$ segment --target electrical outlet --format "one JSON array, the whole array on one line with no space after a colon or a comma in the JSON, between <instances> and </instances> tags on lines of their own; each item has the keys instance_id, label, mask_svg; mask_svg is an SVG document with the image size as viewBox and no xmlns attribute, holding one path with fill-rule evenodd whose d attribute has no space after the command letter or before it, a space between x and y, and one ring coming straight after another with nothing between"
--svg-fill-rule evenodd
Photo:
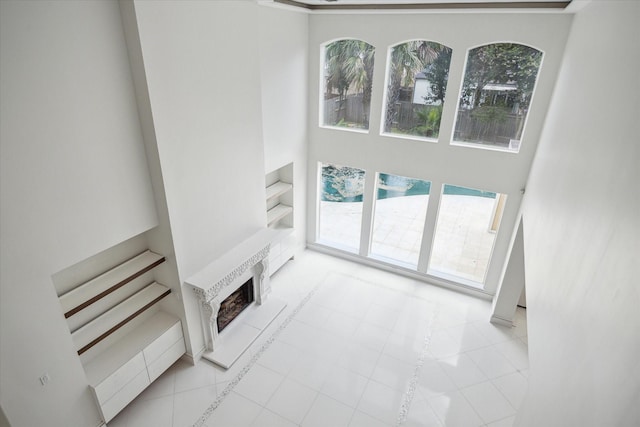
<instances>
[{"instance_id":1,"label":"electrical outlet","mask_svg":"<svg viewBox=\"0 0 640 427\"><path fill-rule=\"evenodd\" d=\"M50 380L49 374L48 373L44 373L39 379L40 381L42 386L45 386Z\"/></svg>"}]
</instances>

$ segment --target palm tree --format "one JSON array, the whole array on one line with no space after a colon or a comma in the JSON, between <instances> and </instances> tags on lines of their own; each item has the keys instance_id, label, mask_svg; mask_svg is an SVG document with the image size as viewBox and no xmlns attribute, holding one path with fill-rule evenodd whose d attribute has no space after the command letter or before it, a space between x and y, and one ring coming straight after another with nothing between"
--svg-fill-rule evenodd
<instances>
[{"instance_id":1,"label":"palm tree","mask_svg":"<svg viewBox=\"0 0 640 427\"><path fill-rule=\"evenodd\" d=\"M348 58L345 64L345 70L347 76L357 93L362 93L362 100L364 115L364 126L368 129L368 115L370 106L372 89L372 83L374 63L374 47L364 42L359 41L359 50L357 54Z\"/></svg>"},{"instance_id":2,"label":"palm tree","mask_svg":"<svg viewBox=\"0 0 640 427\"><path fill-rule=\"evenodd\" d=\"M368 114L371 97L372 82L374 59L374 47L363 41L353 39L337 40L327 45L325 52L326 90L325 97L329 98L336 90L339 96L339 112L336 122L344 118L344 106L348 92L351 88L363 94L363 108L365 112L365 126L368 127Z\"/></svg>"},{"instance_id":3,"label":"palm tree","mask_svg":"<svg viewBox=\"0 0 640 427\"><path fill-rule=\"evenodd\" d=\"M396 46L392 48L391 55L389 77L389 83L387 89L387 100L385 122L385 133L390 131L396 115L395 106L399 98L400 92L400 88L410 86L414 84L414 77L417 72L422 71L425 67L436 59L445 47L437 43L421 40L414 40Z\"/></svg>"}]
</instances>

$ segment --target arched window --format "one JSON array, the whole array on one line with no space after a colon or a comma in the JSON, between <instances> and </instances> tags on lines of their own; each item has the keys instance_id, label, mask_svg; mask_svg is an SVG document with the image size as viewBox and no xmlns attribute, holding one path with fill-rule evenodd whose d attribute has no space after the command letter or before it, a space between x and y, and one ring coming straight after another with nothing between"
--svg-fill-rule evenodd
<instances>
[{"instance_id":1,"label":"arched window","mask_svg":"<svg viewBox=\"0 0 640 427\"><path fill-rule=\"evenodd\" d=\"M325 126L361 129L368 129L369 122L375 47L361 40L351 39L342 39L327 44L324 48L324 60L323 71L324 95L321 108L321 124Z\"/></svg>"},{"instance_id":2,"label":"arched window","mask_svg":"<svg viewBox=\"0 0 640 427\"><path fill-rule=\"evenodd\" d=\"M410 135L420 137L438 139L441 115L445 96L452 50L444 45L435 42L423 40L413 40L390 47L390 51L387 74L387 82L386 103L384 114L383 132L390 134Z\"/></svg>"},{"instance_id":3,"label":"arched window","mask_svg":"<svg viewBox=\"0 0 640 427\"><path fill-rule=\"evenodd\" d=\"M496 43L475 48L469 51L454 132L454 142L481 144L500 148L511 151L518 151L527 115L530 105L543 53L531 47L513 43Z\"/></svg>"}]
</instances>

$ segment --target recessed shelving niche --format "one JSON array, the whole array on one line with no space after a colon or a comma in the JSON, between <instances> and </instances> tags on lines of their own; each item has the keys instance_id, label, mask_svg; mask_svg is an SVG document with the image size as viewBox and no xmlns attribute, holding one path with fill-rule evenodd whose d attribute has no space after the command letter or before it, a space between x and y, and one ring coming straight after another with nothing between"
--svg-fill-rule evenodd
<instances>
[{"instance_id":1,"label":"recessed shelving niche","mask_svg":"<svg viewBox=\"0 0 640 427\"><path fill-rule=\"evenodd\" d=\"M131 248L124 243L120 247L116 247L57 274L53 277L59 296L62 313L68 324L72 341L82 364L95 399L105 421L109 421L163 372L186 352L180 319L162 310L159 303L171 293L171 289L155 281L153 269L165 262L165 256L146 250L113 266L113 259L119 251L131 252ZM85 278L80 284L68 283L70 278L79 275ZM102 267L108 268L105 272Z\"/></svg>"},{"instance_id":2,"label":"recessed shelving niche","mask_svg":"<svg viewBox=\"0 0 640 427\"><path fill-rule=\"evenodd\" d=\"M273 228L293 228L293 164L289 164L270 173L265 177L266 187L267 226Z\"/></svg>"},{"instance_id":3,"label":"recessed shelving niche","mask_svg":"<svg viewBox=\"0 0 640 427\"><path fill-rule=\"evenodd\" d=\"M267 227L274 229L279 230L278 238L271 244L269 259L270 263L270 273L273 274L287 261L293 258L294 254L295 244L293 235L294 225L294 196L293 163L290 163L267 174L265 178L266 189L265 191L267 218Z\"/></svg>"}]
</instances>

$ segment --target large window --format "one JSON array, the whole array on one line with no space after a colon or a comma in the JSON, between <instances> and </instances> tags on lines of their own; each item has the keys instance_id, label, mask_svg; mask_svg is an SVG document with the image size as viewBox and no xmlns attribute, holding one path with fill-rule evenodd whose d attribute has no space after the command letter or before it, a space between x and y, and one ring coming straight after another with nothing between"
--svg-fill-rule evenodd
<instances>
[{"instance_id":1,"label":"large window","mask_svg":"<svg viewBox=\"0 0 640 427\"><path fill-rule=\"evenodd\" d=\"M444 185L439 208L428 273L451 279L461 278L472 282L483 283L485 278L506 199L506 195L450 185Z\"/></svg>"},{"instance_id":2,"label":"large window","mask_svg":"<svg viewBox=\"0 0 640 427\"><path fill-rule=\"evenodd\" d=\"M430 189L430 182L406 177L381 173L378 176L372 238L370 254L385 261L405 265L414 269L417 268L423 233Z\"/></svg>"},{"instance_id":3,"label":"large window","mask_svg":"<svg viewBox=\"0 0 640 427\"><path fill-rule=\"evenodd\" d=\"M318 225L318 241L327 245L352 252L358 252L360 244L360 235L363 206L363 196L365 180L365 171L351 167L329 164L322 164L321 169L319 214Z\"/></svg>"},{"instance_id":4,"label":"large window","mask_svg":"<svg viewBox=\"0 0 640 427\"><path fill-rule=\"evenodd\" d=\"M387 73L386 105L383 131L387 133L437 139L439 134L440 122L445 95L451 57L452 49L438 43L424 40L414 40L391 47Z\"/></svg>"},{"instance_id":5,"label":"large window","mask_svg":"<svg viewBox=\"0 0 640 427\"><path fill-rule=\"evenodd\" d=\"M326 45L324 51L324 94L321 111L322 115L321 123L326 126L355 129L368 129L372 88L372 81L374 65L374 47L363 41L351 39L336 40Z\"/></svg>"},{"instance_id":6,"label":"large window","mask_svg":"<svg viewBox=\"0 0 640 427\"><path fill-rule=\"evenodd\" d=\"M318 150L318 156L330 155L336 162L351 163L355 152L364 158L358 162L365 170L337 164L320 163L315 243L355 254L396 269L477 288L495 289L499 268L490 264L495 244L502 258L509 237L498 234L508 195L472 187L488 170L474 163L472 152L491 162L491 182L515 179L504 162L517 161L521 156L509 156L495 151L518 152L534 94L544 52L523 44L502 42L469 48L465 63L452 61L452 49L438 42L422 39L399 39L390 43L386 63L377 63L376 77L386 70L384 88L372 88L375 47L358 39L339 39L321 44L319 127L356 131L351 133L320 130L313 138L327 139L326 151ZM453 82L460 90L457 109L450 105L444 110L449 75L463 81ZM370 111L376 112L372 124L381 132L369 133ZM435 144L442 133L450 144ZM490 149L494 152L463 149L459 146ZM428 180L413 178L428 170Z\"/></svg>"},{"instance_id":7,"label":"large window","mask_svg":"<svg viewBox=\"0 0 640 427\"><path fill-rule=\"evenodd\" d=\"M543 53L531 47L513 43L498 43L478 47L469 51L454 133L454 142L481 144L518 152L527 115L530 105Z\"/></svg>"}]
</instances>

